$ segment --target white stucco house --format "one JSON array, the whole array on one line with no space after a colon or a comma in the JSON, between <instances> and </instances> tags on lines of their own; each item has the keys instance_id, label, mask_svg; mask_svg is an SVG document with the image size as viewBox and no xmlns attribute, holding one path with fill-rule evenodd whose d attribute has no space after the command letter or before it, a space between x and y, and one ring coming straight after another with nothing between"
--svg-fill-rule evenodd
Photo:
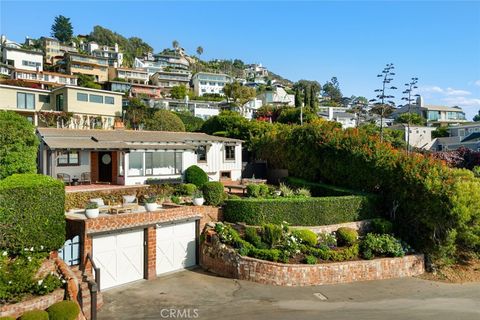
<instances>
[{"instance_id":1,"label":"white stucco house","mask_svg":"<svg viewBox=\"0 0 480 320\"><path fill-rule=\"evenodd\" d=\"M185 170L192 165L197 165L205 171L211 180L237 180L241 179L242 163L242 140L213 136L201 133L149 131L115 130L92 130L41 128L37 128L37 134L41 142L38 157L38 172L58 178L68 175L66 182L74 182L88 176L91 183L106 183L122 185L131 185L146 184L148 179L170 180L177 180L182 177Z\"/></svg>"}]
</instances>

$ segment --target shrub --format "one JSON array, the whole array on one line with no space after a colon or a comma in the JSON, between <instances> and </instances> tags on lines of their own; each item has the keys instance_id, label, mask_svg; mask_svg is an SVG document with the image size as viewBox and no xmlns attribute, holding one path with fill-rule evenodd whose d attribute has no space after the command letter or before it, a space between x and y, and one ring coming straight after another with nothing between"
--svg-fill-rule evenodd
<instances>
[{"instance_id":1,"label":"shrub","mask_svg":"<svg viewBox=\"0 0 480 320\"><path fill-rule=\"evenodd\" d=\"M277 249L263 249L253 248L248 252L248 256L263 260L271 261L275 262L279 261L279 260L281 256L281 251Z\"/></svg>"},{"instance_id":2,"label":"shrub","mask_svg":"<svg viewBox=\"0 0 480 320\"><path fill-rule=\"evenodd\" d=\"M62 286L62 281L56 276L52 274L48 274L44 279L37 281L32 289L32 293L39 295L44 295L50 293L59 288Z\"/></svg>"},{"instance_id":3,"label":"shrub","mask_svg":"<svg viewBox=\"0 0 480 320\"><path fill-rule=\"evenodd\" d=\"M172 203L176 204L180 204L181 202L181 201L180 197L176 196L171 196L170 199Z\"/></svg>"},{"instance_id":4,"label":"shrub","mask_svg":"<svg viewBox=\"0 0 480 320\"><path fill-rule=\"evenodd\" d=\"M195 165L191 166L185 170L185 181L188 183L194 184L195 185L199 188L203 186L207 181L208 183L208 175L199 167Z\"/></svg>"},{"instance_id":5,"label":"shrub","mask_svg":"<svg viewBox=\"0 0 480 320\"><path fill-rule=\"evenodd\" d=\"M311 255L307 255L305 258L305 263L307 264L314 265L312 264L317 264L317 258L315 256Z\"/></svg>"},{"instance_id":6,"label":"shrub","mask_svg":"<svg viewBox=\"0 0 480 320\"><path fill-rule=\"evenodd\" d=\"M358 237L358 233L355 229L344 227L340 227L342 228L337 229L336 234L337 244L340 246L350 246L354 244L357 241Z\"/></svg>"},{"instance_id":7,"label":"shrub","mask_svg":"<svg viewBox=\"0 0 480 320\"><path fill-rule=\"evenodd\" d=\"M369 232L361 242L361 251L363 258L368 259L372 259L377 256L398 257L404 256L404 251L400 241L388 234L378 235Z\"/></svg>"},{"instance_id":8,"label":"shrub","mask_svg":"<svg viewBox=\"0 0 480 320\"><path fill-rule=\"evenodd\" d=\"M352 260L357 258L359 253L359 247L358 243L351 246L335 250L329 248L325 246L322 246L318 248L303 245L300 250L307 255L312 255L322 260L327 261L331 261L336 262Z\"/></svg>"},{"instance_id":9,"label":"shrub","mask_svg":"<svg viewBox=\"0 0 480 320\"><path fill-rule=\"evenodd\" d=\"M258 233L256 228L254 227L247 227L245 230L245 240L249 242L253 245L258 248L260 248L262 247L262 243L261 238Z\"/></svg>"},{"instance_id":10,"label":"shrub","mask_svg":"<svg viewBox=\"0 0 480 320\"><path fill-rule=\"evenodd\" d=\"M293 177L285 177L285 183L290 186L294 188L305 188L309 189L312 195L316 197L331 196L342 196L360 194L364 194L364 193L357 191L349 189L318 182L310 182L299 178Z\"/></svg>"},{"instance_id":11,"label":"shrub","mask_svg":"<svg viewBox=\"0 0 480 320\"><path fill-rule=\"evenodd\" d=\"M393 233L393 226L392 222L382 218L375 218L370 221L369 229L370 229L372 233L381 234L389 234Z\"/></svg>"},{"instance_id":12,"label":"shrub","mask_svg":"<svg viewBox=\"0 0 480 320\"><path fill-rule=\"evenodd\" d=\"M64 245L65 238L65 221L64 208L65 194L63 182L47 176L32 174L16 174L0 181L0 247L15 252L31 247L47 251L56 250Z\"/></svg>"},{"instance_id":13,"label":"shrub","mask_svg":"<svg viewBox=\"0 0 480 320\"><path fill-rule=\"evenodd\" d=\"M180 132L185 132L185 126L181 119L175 114L171 111L167 110L162 110L162 109L155 112L151 118L146 119L145 124L145 130L167 131Z\"/></svg>"},{"instance_id":14,"label":"shrub","mask_svg":"<svg viewBox=\"0 0 480 320\"><path fill-rule=\"evenodd\" d=\"M293 197L295 195L293 190L285 184L281 183L279 187L279 189L281 193L282 197Z\"/></svg>"},{"instance_id":15,"label":"shrub","mask_svg":"<svg viewBox=\"0 0 480 320\"><path fill-rule=\"evenodd\" d=\"M297 188L299 189L295 190L295 195L302 197L311 197L311 194L309 189L305 188Z\"/></svg>"},{"instance_id":16,"label":"shrub","mask_svg":"<svg viewBox=\"0 0 480 320\"><path fill-rule=\"evenodd\" d=\"M292 225L297 225L310 226L334 224L355 221L376 217L376 209L375 209L377 198L368 196L345 196L341 197L307 198L289 198L259 199L255 198L239 199L232 199L226 200L226 204L224 208L224 217L227 222L243 222L250 225L260 225L266 223L273 223L280 224L284 221L288 222Z\"/></svg>"},{"instance_id":17,"label":"shrub","mask_svg":"<svg viewBox=\"0 0 480 320\"><path fill-rule=\"evenodd\" d=\"M278 244L279 244L282 238L282 228L280 225L276 224L266 224L262 226L262 240L271 247L273 247Z\"/></svg>"},{"instance_id":18,"label":"shrub","mask_svg":"<svg viewBox=\"0 0 480 320\"><path fill-rule=\"evenodd\" d=\"M317 243L317 234L314 232L310 230L306 229L296 229L291 231L292 236L293 235L303 243L311 246L315 246Z\"/></svg>"},{"instance_id":19,"label":"shrub","mask_svg":"<svg viewBox=\"0 0 480 320\"><path fill-rule=\"evenodd\" d=\"M480 166L475 166L472 170L475 176L475 177L480 178Z\"/></svg>"},{"instance_id":20,"label":"shrub","mask_svg":"<svg viewBox=\"0 0 480 320\"><path fill-rule=\"evenodd\" d=\"M269 195L270 190L268 185L264 184L260 184L258 185L259 187L259 196L261 197L265 197Z\"/></svg>"},{"instance_id":21,"label":"shrub","mask_svg":"<svg viewBox=\"0 0 480 320\"><path fill-rule=\"evenodd\" d=\"M24 313L23 314L19 319L20 320L49 320L49 316L47 312L43 310L31 310L33 311L28 311Z\"/></svg>"},{"instance_id":22,"label":"shrub","mask_svg":"<svg viewBox=\"0 0 480 320\"><path fill-rule=\"evenodd\" d=\"M220 182L208 182L203 185L202 189L204 197L206 204L214 206L218 206L223 203L224 197L224 187L222 183Z\"/></svg>"},{"instance_id":23,"label":"shrub","mask_svg":"<svg viewBox=\"0 0 480 320\"><path fill-rule=\"evenodd\" d=\"M247 195L248 197L259 198L260 196L260 185L258 184L248 184L246 187Z\"/></svg>"},{"instance_id":24,"label":"shrub","mask_svg":"<svg viewBox=\"0 0 480 320\"><path fill-rule=\"evenodd\" d=\"M237 195L233 194L227 194L227 196L225 200L230 199L241 199L241 197Z\"/></svg>"},{"instance_id":25,"label":"shrub","mask_svg":"<svg viewBox=\"0 0 480 320\"><path fill-rule=\"evenodd\" d=\"M49 307L47 310L50 320L75 320L80 313L80 309L78 305L73 301L63 300L65 301L58 302Z\"/></svg>"},{"instance_id":26,"label":"shrub","mask_svg":"<svg viewBox=\"0 0 480 320\"><path fill-rule=\"evenodd\" d=\"M0 320L17 320L13 317L7 316L3 317L0 317Z\"/></svg>"},{"instance_id":27,"label":"shrub","mask_svg":"<svg viewBox=\"0 0 480 320\"><path fill-rule=\"evenodd\" d=\"M35 173L37 168L36 161L37 157L38 139L35 134L34 126L24 117L14 112L1 110L0 113L0 180L16 173Z\"/></svg>"},{"instance_id":28,"label":"shrub","mask_svg":"<svg viewBox=\"0 0 480 320\"><path fill-rule=\"evenodd\" d=\"M321 245L329 247L336 247L337 245L337 240L335 236L333 234L329 233L321 233L319 234L318 235L318 243Z\"/></svg>"},{"instance_id":29,"label":"shrub","mask_svg":"<svg viewBox=\"0 0 480 320\"><path fill-rule=\"evenodd\" d=\"M180 195L188 196L192 196L197 190L197 186L195 184L191 183L187 183L185 184L179 184L176 188L176 193Z\"/></svg>"}]
</instances>

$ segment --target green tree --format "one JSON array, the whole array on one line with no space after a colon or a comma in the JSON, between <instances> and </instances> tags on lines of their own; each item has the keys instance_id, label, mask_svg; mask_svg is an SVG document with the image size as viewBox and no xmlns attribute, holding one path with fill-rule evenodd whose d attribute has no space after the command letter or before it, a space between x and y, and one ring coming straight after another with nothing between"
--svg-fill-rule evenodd
<instances>
[{"instance_id":1,"label":"green tree","mask_svg":"<svg viewBox=\"0 0 480 320\"><path fill-rule=\"evenodd\" d=\"M188 89L183 85L180 85L172 87L170 92L171 98L176 99L184 99L188 94Z\"/></svg>"},{"instance_id":2,"label":"green tree","mask_svg":"<svg viewBox=\"0 0 480 320\"><path fill-rule=\"evenodd\" d=\"M203 54L204 50L202 46L198 46L196 50L197 54L200 56Z\"/></svg>"},{"instance_id":3,"label":"green tree","mask_svg":"<svg viewBox=\"0 0 480 320\"><path fill-rule=\"evenodd\" d=\"M287 124L299 124L301 123L300 118L300 114L301 110L298 108L286 107L281 110L280 114L276 120L277 122ZM310 122L314 119L317 118L316 114L308 109L303 111L303 122L306 123Z\"/></svg>"},{"instance_id":4,"label":"green tree","mask_svg":"<svg viewBox=\"0 0 480 320\"><path fill-rule=\"evenodd\" d=\"M178 41L177 40L173 40L172 42L172 46L175 50L176 51L177 51L180 45Z\"/></svg>"},{"instance_id":5,"label":"green tree","mask_svg":"<svg viewBox=\"0 0 480 320\"><path fill-rule=\"evenodd\" d=\"M235 82L226 84L223 90L229 102L231 102L240 109L242 114L244 113L244 106L249 100L253 99L256 95L256 89L252 88L241 85L239 82L235 81Z\"/></svg>"},{"instance_id":6,"label":"green tree","mask_svg":"<svg viewBox=\"0 0 480 320\"><path fill-rule=\"evenodd\" d=\"M327 81L323 87L322 88L324 95L324 96L329 97L329 101L328 104L332 106L337 107L341 105L343 96L341 92L339 83L336 77L332 77L330 81Z\"/></svg>"},{"instance_id":7,"label":"green tree","mask_svg":"<svg viewBox=\"0 0 480 320\"><path fill-rule=\"evenodd\" d=\"M442 126L441 127L437 127L433 132L432 130L432 138L446 137L450 136L449 135L448 127Z\"/></svg>"},{"instance_id":8,"label":"green tree","mask_svg":"<svg viewBox=\"0 0 480 320\"><path fill-rule=\"evenodd\" d=\"M128 105L125 110L125 117L124 121L127 128L135 129L136 130L140 129L145 126L146 120L150 114L150 110L147 105L142 102L139 98L133 98L129 100Z\"/></svg>"},{"instance_id":9,"label":"green tree","mask_svg":"<svg viewBox=\"0 0 480 320\"><path fill-rule=\"evenodd\" d=\"M96 89L100 89L102 88L100 84L96 83L94 80L94 76L90 75L83 74L79 74L78 77L78 86L83 87Z\"/></svg>"},{"instance_id":10,"label":"green tree","mask_svg":"<svg viewBox=\"0 0 480 320\"><path fill-rule=\"evenodd\" d=\"M185 130L188 132L195 132L200 130L202 126L205 121L202 119L198 117L193 116L190 112L186 111L182 111L184 112L175 112L176 115L181 119L185 126Z\"/></svg>"},{"instance_id":11,"label":"green tree","mask_svg":"<svg viewBox=\"0 0 480 320\"><path fill-rule=\"evenodd\" d=\"M480 109L478 113L478 114L473 117L473 121L475 122L479 122L480 120Z\"/></svg>"},{"instance_id":12,"label":"green tree","mask_svg":"<svg viewBox=\"0 0 480 320\"><path fill-rule=\"evenodd\" d=\"M302 103L302 97L301 92L299 88L296 88L295 91L295 107L301 107Z\"/></svg>"},{"instance_id":13,"label":"green tree","mask_svg":"<svg viewBox=\"0 0 480 320\"><path fill-rule=\"evenodd\" d=\"M395 119L395 123L409 123L412 125L419 125L423 126L426 125L426 119L421 116L421 115L414 113L403 113Z\"/></svg>"},{"instance_id":14,"label":"green tree","mask_svg":"<svg viewBox=\"0 0 480 320\"><path fill-rule=\"evenodd\" d=\"M157 110L153 115L153 116L146 119L145 124L145 130L163 131L185 132L185 126L181 119L177 115L170 111L166 110Z\"/></svg>"},{"instance_id":15,"label":"green tree","mask_svg":"<svg viewBox=\"0 0 480 320\"><path fill-rule=\"evenodd\" d=\"M60 16L56 16L53 24L51 27L51 32L52 36L59 40L60 42L64 43L71 40L73 35L73 28L69 18L66 17L62 15L58 15Z\"/></svg>"},{"instance_id":16,"label":"green tree","mask_svg":"<svg viewBox=\"0 0 480 320\"><path fill-rule=\"evenodd\" d=\"M16 173L36 173L36 161L39 142L35 133L34 127L25 117L21 116L14 112L8 111L0 111L0 180Z\"/></svg>"}]
</instances>

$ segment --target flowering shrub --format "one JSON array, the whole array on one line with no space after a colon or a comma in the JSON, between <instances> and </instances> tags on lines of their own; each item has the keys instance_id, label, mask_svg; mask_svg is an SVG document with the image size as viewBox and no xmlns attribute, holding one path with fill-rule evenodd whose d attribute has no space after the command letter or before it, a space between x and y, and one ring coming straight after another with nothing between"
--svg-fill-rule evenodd
<instances>
[{"instance_id":1,"label":"flowering shrub","mask_svg":"<svg viewBox=\"0 0 480 320\"><path fill-rule=\"evenodd\" d=\"M372 259L377 256L384 257L400 257L405 255L404 248L403 249L401 242L392 236L387 234L380 235L369 233L364 238L361 243L361 249L362 257L366 259Z\"/></svg>"}]
</instances>

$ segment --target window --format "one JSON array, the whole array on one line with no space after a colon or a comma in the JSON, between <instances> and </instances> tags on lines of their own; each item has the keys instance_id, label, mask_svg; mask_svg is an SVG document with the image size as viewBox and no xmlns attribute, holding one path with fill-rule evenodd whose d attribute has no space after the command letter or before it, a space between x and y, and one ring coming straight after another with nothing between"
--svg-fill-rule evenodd
<instances>
[{"instance_id":1,"label":"window","mask_svg":"<svg viewBox=\"0 0 480 320\"><path fill-rule=\"evenodd\" d=\"M88 102L88 94L82 93L77 93L77 101L83 101Z\"/></svg>"},{"instance_id":2,"label":"window","mask_svg":"<svg viewBox=\"0 0 480 320\"><path fill-rule=\"evenodd\" d=\"M37 62L30 61L24 60L22 60L22 64L23 66L34 67L40 67L41 65L41 63Z\"/></svg>"},{"instance_id":3,"label":"window","mask_svg":"<svg viewBox=\"0 0 480 320\"><path fill-rule=\"evenodd\" d=\"M63 94L60 94L56 96L56 111L63 111L64 107L64 98Z\"/></svg>"},{"instance_id":4,"label":"window","mask_svg":"<svg viewBox=\"0 0 480 320\"><path fill-rule=\"evenodd\" d=\"M80 165L79 152L77 151L71 151L67 152L59 152L58 154L57 161L57 165L60 166L78 166Z\"/></svg>"},{"instance_id":5,"label":"window","mask_svg":"<svg viewBox=\"0 0 480 320\"><path fill-rule=\"evenodd\" d=\"M90 102L99 103L103 103L103 96L99 95L96 95L90 94Z\"/></svg>"},{"instance_id":6,"label":"window","mask_svg":"<svg viewBox=\"0 0 480 320\"><path fill-rule=\"evenodd\" d=\"M143 153L141 152L131 152L129 155L128 175L131 176L142 176L143 174Z\"/></svg>"},{"instance_id":7,"label":"window","mask_svg":"<svg viewBox=\"0 0 480 320\"><path fill-rule=\"evenodd\" d=\"M112 104L113 106L114 102L114 97L105 96L105 104Z\"/></svg>"},{"instance_id":8,"label":"window","mask_svg":"<svg viewBox=\"0 0 480 320\"><path fill-rule=\"evenodd\" d=\"M39 95L39 101L45 103L50 103L50 96L48 95Z\"/></svg>"},{"instance_id":9,"label":"window","mask_svg":"<svg viewBox=\"0 0 480 320\"><path fill-rule=\"evenodd\" d=\"M465 130L464 129L460 129L459 131L459 135L460 137L464 137L465 135Z\"/></svg>"},{"instance_id":10,"label":"window","mask_svg":"<svg viewBox=\"0 0 480 320\"><path fill-rule=\"evenodd\" d=\"M205 145L201 145L203 146L198 146L196 150L197 158L197 162L206 162L207 160L207 149Z\"/></svg>"},{"instance_id":11,"label":"window","mask_svg":"<svg viewBox=\"0 0 480 320\"><path fill-rule=\"evenodd\" d=\"M233 146L225 146L225 160L235 160L235 146L231 145Z\"/></svg>"},{"instance_id":12,"label":"window","mask_svg":"<svg viewBox=\"0 0 480 320\"><path fill-rule=\"evenodd\" d=\"M24 93L17 93L17 108L20 109L28 109L32 110L35 109L35 96L34 94Z\"/></svg>"}]
</instances>

